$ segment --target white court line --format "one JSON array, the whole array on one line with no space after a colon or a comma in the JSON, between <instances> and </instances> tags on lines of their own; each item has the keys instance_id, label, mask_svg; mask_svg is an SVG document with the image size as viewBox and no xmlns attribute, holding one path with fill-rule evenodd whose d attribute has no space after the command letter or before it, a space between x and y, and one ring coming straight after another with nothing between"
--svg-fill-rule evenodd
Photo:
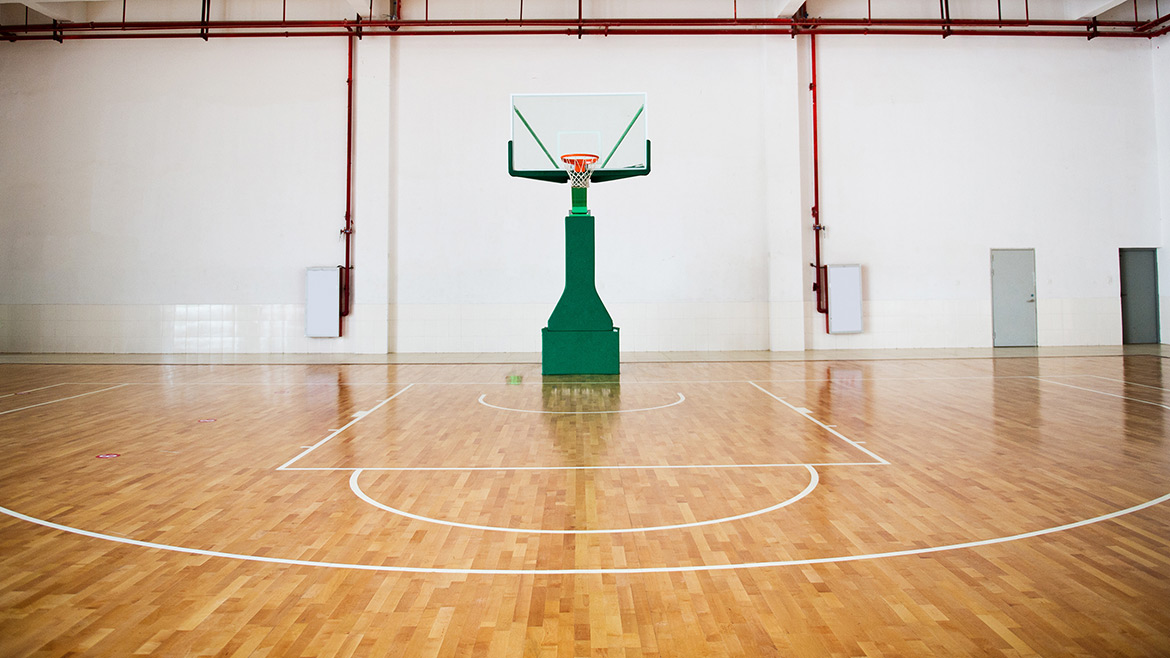
<instances>
[{"instance_id":1,"label":"white court line","mask_svg":"<svg viewBox=\"0 0 1170 658\"><path fill-rule=\"evenodd\" d=\"M282 383L260 382L66 382L52 386L71 385L102 385L122 383L138 386L210 386L221 387L234 386L285 387L320 386L324 387L395 386L410 384L433 386L490 386L499 387L615 384L619 386L693 384L742 384L754 382L771 383L781 383L855 381L880 382L965 380L1036 379L1033 375L982 375L976 376L898 377L863 377L859 379L831 378L803 378L711 380L614 381L610 382L585 381L545 382L535 380L516 384L496 381L486 382L353 382L339 384L335 382L296 382ZM1055 379L1093 377L1108 379L1097 375L1079 374L1062 375L1052 374L1043 377Z\"/></svg>"},{"instance_id":2,"label":"white court line","mask_svg":"<svg viewBox=\"0 0 1170 658\"><path fill-rule=\"evenodd\" d=\"M656 410L676 406L686 400L682 393L677 393L679 399L671 403L655 407L648 408L605 411L558 411L530 410L506 408L490 404L485 401L486 394L482 394L478 400L480 404L494 409L522 413L549 414L559 415L566 414L575 414L579 415L592 414L630 413Z\"/></svg>"},{"instance_id":3,"label":"white court line","mask_svg":"<svg viewBox=\"0 0 1170 658\"><path fill-rule=\"evenodd\" d=\"M1 395L0 394L0 398L3 398L30 393L60 386L65 385L64 383L59 383L50 385L9 394Z\"/></svg>"},{"instance_id":4,"label":"white court line","mask_svg":"<svg viewBox=\"0 0 1170 658\"><path fill-rule=\"evenodd\" d=\"M1124 384L1128 386L1136 386L1161 391L1167 391L1168 389L1160 387L1130 382L1123 380L1096 375L1085 375L1087 376L1095 378Z\"/></svg>"},{"instance_id":5,"label":"white court line","mask_svg":"<svg viewBox=\"0 0 1170 658\"><path fill-rule=\"evenodd\" d=\"M1163 503L1170 499L1170 493L1134 506L1088 519L1050 528L1002 537L947 545L869 554L731 564L664 567L568 569L515 569L429 568L386 565L353 564L278 558L212 551L136 540L88 531L43 520L0 507L0 512L14 518L46 527L87 537L143 547L188 554L286 565L320 567L382 572L464 575L595 575L703 572L850 562L895 557L902 557L994 545L1051 534L1121 517Z\"/></svg>"},{"instance_id":6,"label":"white court line","mask_svg":"<svg viewBox=\"0 0 1170 658\"><path fill-rule=\"evenodd\" d=\"M287 470L289 466L299 460L330 440L379 408L393 400L410 388L415 384L409 384L392 396L376 405L365 413L356 417L351 421L337 430L335 430L326 437L276 469L277 471Z\"/></svg>"},{"instance_id":7,"label":"white court line","mask_svg":"<svg viewBox=\"0 0 1170 658\"><path fill-rule=\"evenodd\" d=\"M363 469L355 470L349 480L351 490L362 500L373 506L400 516L424 522L447 526L478 530L532 534L551 534L566 535L589 534L617 534L666 530L673 530L711 525L733 521L768 513L795 503L810 494L816 487L819 481L819 475L815 469L810 466L805 466L810 475L810 481L806 488L795 496L769 507L733 516L696 522L668 525L637 528L575 530L551 529L531 529L478 525L455 522L418 515L383 504L370 497L361 490L358 481Z\"/></svg>"},{"instance_id":8,"label":"white court line","mask_svg":"<svg viewBox=\"0 0 1170 658\"><path fill-rule=\"evenodd\" d=\"M807 409L803 411L767 390L752 381L750 384L767 395L778 401L842 440L875 459L882 465L890 465L888 461L854 441L846 437L834 429L815 418L809 413Z\"/></svg>"},{"instance_id":9,"label":"white court line","mask_svg":"<svg viewBox=\"0 0 1170 658\"><path fill-rule=\"evenodd\" d=\"M20 411L65 401L120 388L130 384L121 384L81 394L41 403L1 412L0 415L4 415Z\"/></svg>"},{"instance_id":10,"label":"white court line","mask_svg":"<svg viewBox=\"0 0 1170 658\"><path fill-rule=\"evenodd\" d=\"M1143 400L1139 399L1105 392L1093 389L1048 380L1040 377L1034 378L1038 381L1057 385L1116 398L1159 407L1170 410L1170 406L1161 403Z\"/></svg>"},{"instance_id":11,"label":"white court line","mask_svg":"<svg viewBox=\"0 0 1170 658\"><path fill-rule=\"evenodd\" d=\"M846 466L869 466L884 465L876 462L832 462L830 463L780 463L758 464L696 464L606 465L582 466L496 466L474 467L336 467L292 467L283 470L296 471L351 472L355 470L397 472L455 472L500 471L559 471L582 470L644 470L648 469L677 470L764 468Z\"/></svg>"},{"instance_id":12,"label":"white court line","mask_svg":"<svg viewBox=\"0 0 1170 658\"><path fill-rule=\"evenodd\" d=\"M1158 498L1118 511L1060 526L1003 537L948 545L889 552L804 559L734 564L636 568L538 570L431 568L352 564L265 557L213 551L147 542L98 533L71 527L31 517L0 506L0 512L17 519L65 532L113 542L181 553L284 565L321 567L380 572L465 575L618 574L697 572L834 563L916 555L993 545L1055 533L1113 519L1163 503L1170 499L1170 493ZM763 392L787 405L787 403L761 388ZM838 437L855 445L852 441L834 432ZM1090 389L1082 389L1091 392L1108 394ZM289 469L294 470L326 470L322 469ZM809 416L809 420L825 426Z\"/></svg>"},{"instance_id":13,"label":"white court line","mask_svg":"<svg viewBox=\"0 0 1170 658\"><path fill-rule=\"evenodd\" d=\"M796 378L766 379L755 379L751 381L768 383L815 382L830 382L877 381L920 381L973 380L1020 379L1032 378L1028 375L1011 376L1005 375L971 375L969 376L942 376L920 377L905 376L861 377L856 378L846 377Z\"/></svg>"}]
</instances>

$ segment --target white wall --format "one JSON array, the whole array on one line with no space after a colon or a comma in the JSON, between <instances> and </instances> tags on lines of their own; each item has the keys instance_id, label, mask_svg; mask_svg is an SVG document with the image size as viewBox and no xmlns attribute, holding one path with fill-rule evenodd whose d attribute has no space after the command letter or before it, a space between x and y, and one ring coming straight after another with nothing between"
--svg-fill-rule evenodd
<instances>
[{"instance_id":1,"label":"white wall","mask_svg":"<svg viewBox=\"0 0 1170 658\"><path fill-rule=\"evenodd\" d=\"M867 331L861 335L829 336L815 329L821 318L810 318L809 347L907 347L991 345L989 251L993 248L1035 248L1040 345L1116 344L1120 342L1118 247L1159 246L1157 155L1149 44L1143 41L992 38L895 38L823 37L819 42L821 129L821 218L826 227L823 252L828 263L861 263L865 269Z\"/></svg>"},{"instance_id":2,"label":"white wall","mask_svg":"<svg viewBox=\"0 0 1170 658\"><path fill-rule=\"evenodd\" d=\"M593 186L589 195L598 230L598 288L621 331L624 351L967 346L991 345L989 251L993 247L1036 248L1041 345L1120 343L1117 248L1166 245L1170 176L1166 46L1137 40L1097 39L823 37L818 41L825 262L864 265L866 332L830 337L812 308L808 40L783 37L527 37L367 38L359 44L355 182L356 310L342 340L303 338L303 268L341 263L344 186L345 41L338 39L29 43L0 46L0 351L233 352L533 351L563 284L563 217L569 206L567 187L507 177L508 98L516 92L647 91L655 162L651 176Z\"/></svg>"},{"instance_id":3,"label":"white wall","mask_svg":"<svg viewBox=\"0 0 1170 658\"><path fill-rule=\"evenodd\" d=\"M570 206L568 187L509 177L504 165L510 122L509 93L592 91L646 91L654 167L650 176L592 186L589 205L597 219L597 286L622 333L623 348L637 350L768 349L768 189L777 185L798 192L798 162L791 157L768 171L764 136L769 126L794 124L795 104L775 109L764 102L773 88L792 89L794 42L767 43L759 38L570 39L553 37L520 39L503 48L497 39L402 39L396 48L399 189L397 194L399 348L405 351L538 351L541 329L563 288L563 219ZM788 51L781 71L767 69L764 49Z\"/></svg>"},{"instance_id":4,"label":"white wall","mask_svg":"<svg viewBox=\"0 0 1170 658\"><path fill-rule=\"evenodd\" d=\"M384 121L362 123L365 165L356 206L372 211L357 243L362 268L356 286L359 309L344 340L311 341L303 337L304 267L341 264L345 182L345 41L323 40L92 42L6 44L0 60L0 220L0 304L6 306L2 350L23 351L231 352L236 351L385 351L386 279L385 183L388 140ZM386 101L377 103L377 76L361 93L371 115L384 116Z\"/></svg>"}]
</instances>

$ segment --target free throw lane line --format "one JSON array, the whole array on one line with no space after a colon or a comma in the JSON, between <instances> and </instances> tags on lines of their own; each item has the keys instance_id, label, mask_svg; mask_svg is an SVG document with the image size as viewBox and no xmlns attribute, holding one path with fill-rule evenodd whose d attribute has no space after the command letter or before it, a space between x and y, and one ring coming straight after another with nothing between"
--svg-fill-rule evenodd
<instances>
[{"instance_id":1,"label":"free throw lane line","mask_svg":"<svg viewBox=\"0 0 1170 658\"><path fill-rule=\"evenodd\" d=\"M812 466L804 465L810 476L810 482L800 493L775 505L737 515L696 522L668 525L634 528L574 530L558 529L534 529L479 525L456 522L418 515L383 504L368 496L360 487L358 480L363 471L360 469L353 472L350 478L350 487L355 495L370 505L397 515L424 522L469 529L518 533L575 535L580 534L611 534L673 530L723 523L768 513L790 505L809 495L816 487L819 481L819 473Z\"/></svg>"},{"instance_id":2,"label":"free throw lane line","mask_svg":"<svg viewBox=\"0 0 1170 658\"><path fill-rule=\"evenodd\" d=\"M109 387L81 394L58 399L5 411L0 412L0 415L4 415L43 406L78 398L124 387L130 384L120 384L118 385Z\"/></svg>"},{"instance_id":3,"label":"free throw lane line","mask_svg":"<svg viewBox=\"0 0 1170 658\"><path fill-rule=\"evenodd\" d=\"M374 411L393 400L403 393L415 385L412 382L392 396L376 405L364 413L358 415L352 420L340 428L335 430L323 439L305 450L275 470L287 470L294 463L309 454L364 418Z\"/></svg>"},{"instance_id":4,"label":"free throw lane line","mask_svg":"<svg viewBox=\"0 0 1170 658\"><path fill-rule=\"evenodd\" d=\"M803 408L799 408L791 404L755 383L751 380L750 384L765 394L788 407L822 428L828 432L868 455L874 459L879 463L885 465L890 465L888 461L854 441L843 435L831 427L814 418L808 410Z\"/></svg>"}]
</instances>

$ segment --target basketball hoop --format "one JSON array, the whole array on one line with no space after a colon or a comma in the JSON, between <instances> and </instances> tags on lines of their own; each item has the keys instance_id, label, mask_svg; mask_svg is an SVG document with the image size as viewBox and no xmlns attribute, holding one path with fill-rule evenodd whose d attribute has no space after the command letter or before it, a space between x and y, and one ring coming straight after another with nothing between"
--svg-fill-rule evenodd
<instances>
[{"instance_id":1,"label":"basketball hoop","mask_svg":"<svg viewBox=\"0 0 1170 658\"><path fill-rule=\"evenodd\" d=\"M580 153L562 154L561 159L565 165L569 175L569 179L572 187L577 188L588 188L594 165L600 157L594 154Z\"/></svg>"}]
</instances>

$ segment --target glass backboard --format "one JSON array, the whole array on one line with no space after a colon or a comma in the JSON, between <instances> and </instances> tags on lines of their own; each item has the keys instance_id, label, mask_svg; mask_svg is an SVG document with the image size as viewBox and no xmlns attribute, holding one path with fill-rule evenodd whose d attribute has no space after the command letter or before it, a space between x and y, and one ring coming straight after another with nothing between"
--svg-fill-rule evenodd
<instances>
[{"instance_id":1,"label":"glass backboard","mask_svg":"<svg viewBox=\"0 0 1170 658\"><path fill-rule=\"evenodd\" d=\"M512 137L510 144L510 173L515 176L557 181L568 180L561 155L586 153L598 156L592 179L597 182L649 173L650 161L645 93L604 93L600 94L514 94L511 98Z\"/></svg>"}]
</instances>

